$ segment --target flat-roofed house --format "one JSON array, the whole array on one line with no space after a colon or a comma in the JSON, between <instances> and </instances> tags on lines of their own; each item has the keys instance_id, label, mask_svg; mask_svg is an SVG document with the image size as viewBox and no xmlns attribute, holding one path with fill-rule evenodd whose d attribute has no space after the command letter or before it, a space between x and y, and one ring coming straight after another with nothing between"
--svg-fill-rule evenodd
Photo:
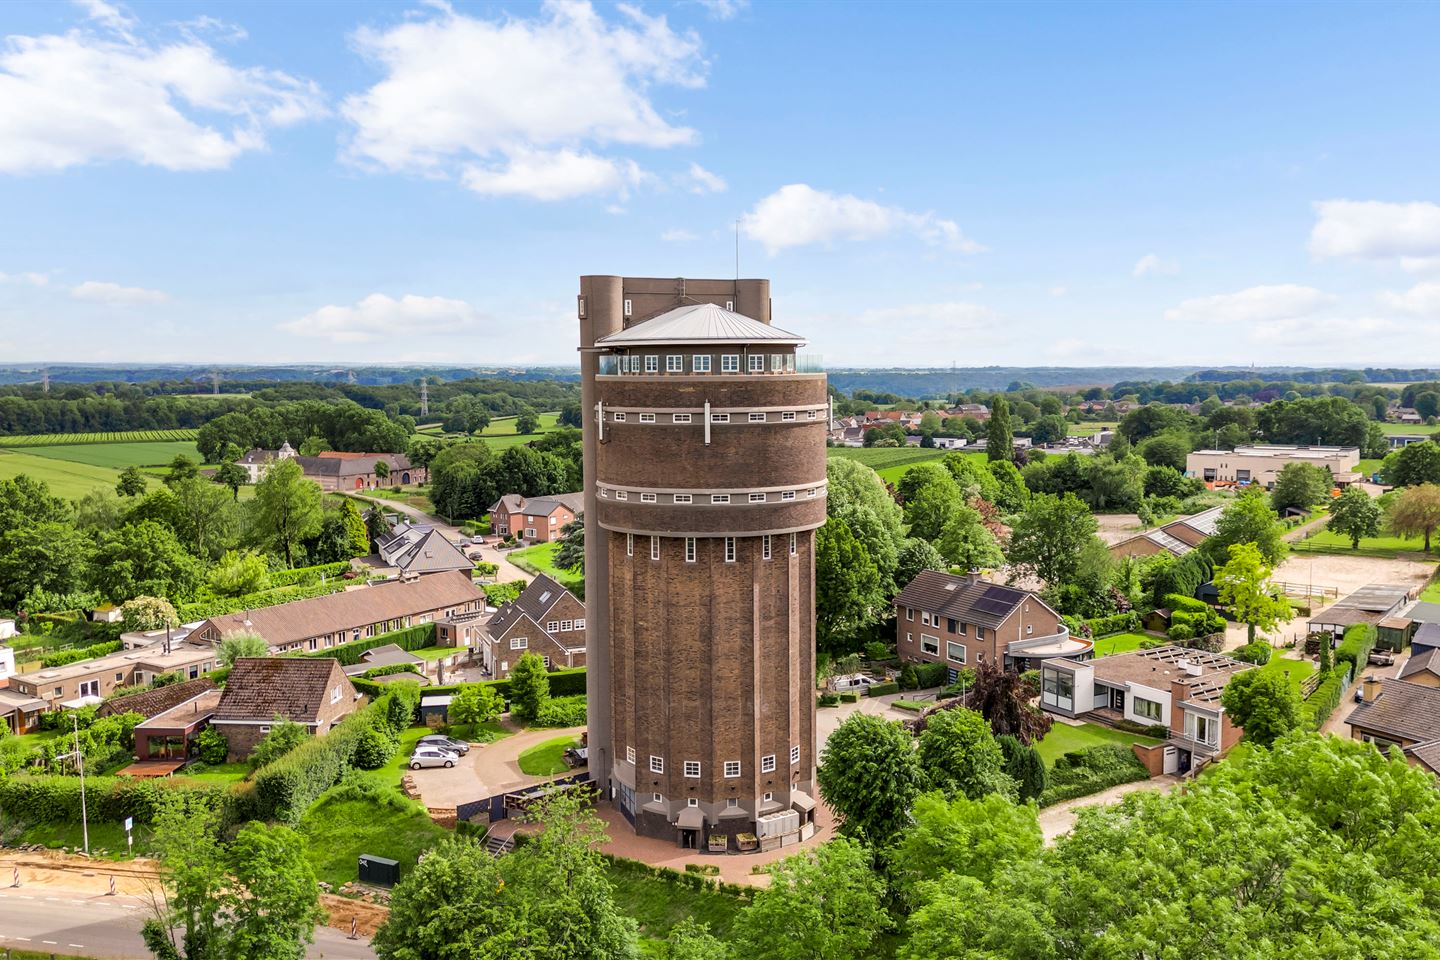
<instances>
[{"instance_id":1,"label":"flat-roofed house","mask_svg":"<svg viewBox=\"0 0 1440 960\"><path fill-rule=\"evenodd\" d=\"M1198 478L1208 483L1258 484L1268 488L1272 487L1280 471L1287 465L1300 463L1328 469L1335 475L1352 471L1360 459L1360 450L1354 447L1258 444L1237 446L1234 450L1198 450L1187 455L1186 476Z\"/></svg>"},{"instance_id":2,"label":"flat-roofed house","mask_svg":"<svg viewBox=\"0 0 1440 960\"><path fill-rule=\"evenodd\" d=\"M183 679L193 679L219 666L217 653L211 642L161 643L142 648L123 650L102 657L16 676L10 679L10 689L21 695L45 701L50 708L75 709L100 702L116 688L145 685L161 674L179 673Z\"/></svg>"},{"instance_id":3,"label":"flat-roofed house","mask_svg":"<svg viewBox=\"0 0 1440 960\"><path fill-rule=\"evenodd\" d=\"M1205 542L1215 531L1217 521L1224 507L1215 507L1187 517L1182 517L1109 546L1110 553L1117 558L1128 556L1143 557L1168 552L1177 557L1184 556Z\"/></svg>"},{"instance_id":4,"label":"flat-roofed house","mask_svg":"<svg viewBox=\"0 0 1440 960\"><path fill-rule=\"evenodd\" d=\"M190 637L217 643L231 633L256 632L269 643L272 653L321 650L347 642L483 608L484 598L467 571L450 571L353 589L334 594L210 618L195 628Z\"/></svg>"},{"instance_id":5,"label":"flat-roofed house","mask_svg":"<svg viewBox=\"0 0 1440 960\"><path fill-rule=\"evenodd\" d=\"M269 658L237 658L229 675L222 695L213 710L209 725L227 739L231 761L246 758L267 734L278 718L298 723L315 735L322 735L356 709L358 695L336 659L330 658L273 657Z\"/></svg>"}]
</instances>

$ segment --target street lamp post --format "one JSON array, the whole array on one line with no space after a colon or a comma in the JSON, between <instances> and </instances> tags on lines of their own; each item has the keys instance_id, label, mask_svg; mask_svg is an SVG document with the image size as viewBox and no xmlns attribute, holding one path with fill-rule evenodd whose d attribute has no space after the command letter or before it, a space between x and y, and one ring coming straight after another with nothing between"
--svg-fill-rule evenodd
<instances>
[{"instance_id":1,"label":"street lamp post","mask_svg":"<svg viewBox=\"0 0 1440 960\"><path fill-rule=\"evenodd\" d=\"M83 846L85 854L89 856L88 829L88 820L85 785L83 756L78 735L78 716L72 712L72 720L74 731L74 751L72 755L76 761L80 779L82 814L82 828Z\"/></svg>"}]
</instances>

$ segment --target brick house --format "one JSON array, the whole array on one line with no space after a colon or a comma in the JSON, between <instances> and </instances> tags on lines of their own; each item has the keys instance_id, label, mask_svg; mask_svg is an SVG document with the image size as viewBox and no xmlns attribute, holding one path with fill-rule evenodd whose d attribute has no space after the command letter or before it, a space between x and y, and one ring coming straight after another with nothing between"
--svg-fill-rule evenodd
<instances>
[{"instance_id":1,"label":"brick house","mask_svg":"<svg viewBox=\"0 0 1440 960\"><path fill-rule=\"evenodd\" d=\"M983 580L976 574L961 576L929 570L920 572L895 598L898 655L904 661L948 664L952 682L959 668L988 660L1001 662L1006 669L1026 670L1051 657L1090 657L1092 642L1072 637L1058 614L1034 593Z\"/></svg>"},{"instance_id":2,"label":"brick house","mask_svg":"<svg viewBox=\"0 0 1440 960\"><path fill-rule=\"evenodd\" d=\"M1165 743L1140 755L1153 774L1186 772L1199 763L1224 756L1240 738L1242 730L1231 722L1220 701L1223 688L1235 674L1252 669L1253 665L1222 655L1169 645L1085 661L1062 659L1046 661L1041 667L1042 709L1066 717L1123 720L1142 725L1166 727L1169 732Z\"/></svg>"},{"instance_id":3,"label":"brick house","mask_svg":"<svg viewBox=\"0 0 1440 960\"><path fill-rule=\"evenodd\" d=\"M1193 515L1177 519L1109 546L1110 554L1117 559L1125 556L1140 557L1152 556L1167 551L1177 557L1184 556L1214 535L1218 519L1223 510L1223 506L1209 509Z\"/></svg>"},{"instance_id":4,"label":"brick house","mask_svg":"<svg viewBox=\"0 0 1440 960\"><path fill-rule=\"evenodd\" d=\"M456 570L471 571L475 566L463 552L431 525L414 523L407 520L398 524L387 534L381 536L377 543L377 552L384 564L396 568L406 574L426 574Z\"/></svg>"},{"instance_id":5,"label":"brick house","mask_svg":"<svg viewBox=\"0 0 1440 960\"><path fill-rule=\"evenodd\" d=\"M552 495L527 499L517 494L506 494L489 508L492 532L499 537L512 536L517 539L535 543L549 542L560 538L560 531L583 511L583 493Z\"/></svg>"},{"instance_id":6,"label":"brick house","mask_svg":"<svg viewBox=\"0 0 1440 960\"><path fill-rule=\"evenodd\" d=\"M1371 743L1383 751L1399 747L1409 763L1440 776L1440 687L1414 682L1413 676L1409 679L1366 678L1361 685L1362 702L1358 704L1347 719L1352 738Z\"/></svg>"},{"instance_id":7,"label":"brick house","mask_svg":"<svg viewBox=\"0 0 1440 960\"><path fill-rule=\"evenodd\" d=\"M73 709L100 702L117 688L147 684L160 674L179 673L183 679L193 679L220 666L214 645L196 638L197 642L163 642L140 648L124 650L98 658L10 677L9 688L20 695L45 701L50 709L62 708Z\"/></svg>"},{"instance_id":8,"label":"brick house","mask_svg":"<svg viewBox=\"0 0 1440 960\"><path fill-rule=\"evenodd\" d=\"M484 598L467 571L449 571L351 589L335 594L210 618L195 628L190 637L218 644L226 635L242 632L256 632L269 642L272 654L321 650L347 642L483 608Z\"/></svg>"},{"instance_id":9,"label":"brick house","mask_svg":"<svg viewBox=\"0 0 1440 960\"><path fill-rule=\"evenodd\" d=\"M548 669L585 666L586 613L584 604L556 581L541 574L525 588L517 599L500 607L480 633L479 653L485 669L498 678L505 676L515 661L526 652L534 652L544 657Z\"/></svg>"},{"instance_id":10,"label":"brick house","mask_svg":"<svg viewBox=\"0 0 1440 960\"><path fill-rule=\"evenodd\" d=\"M357 707L358 694L336 659L285 657L281 658L237 658L210 721L210 726L228 740L230 761L245 759L268 733L277 718L296 722L315 735L324 735Z\"/></svg>"}]
</instances>

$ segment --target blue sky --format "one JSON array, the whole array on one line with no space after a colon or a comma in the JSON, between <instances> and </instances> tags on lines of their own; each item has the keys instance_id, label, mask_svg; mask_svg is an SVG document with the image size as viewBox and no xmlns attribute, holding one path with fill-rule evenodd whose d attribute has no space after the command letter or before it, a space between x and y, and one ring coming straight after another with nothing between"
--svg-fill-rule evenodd
<instances>
[{"instance_id":1,"label":"blue sky","mask_svg":"<svg viewBox=\"0 0 1440 960\"><path fill-rule=\"evenodd\" d=\"M0 5L0 359L83 361L573 363L578 274L731 276L738 219L742 274L772 277L776 324L805 333L830 365L921 366L1244 363L1440 365L1440 30L1440 6L1375 4L779 4L725 0L636 5L103 3Z\"/></svg>"}]
</instances>

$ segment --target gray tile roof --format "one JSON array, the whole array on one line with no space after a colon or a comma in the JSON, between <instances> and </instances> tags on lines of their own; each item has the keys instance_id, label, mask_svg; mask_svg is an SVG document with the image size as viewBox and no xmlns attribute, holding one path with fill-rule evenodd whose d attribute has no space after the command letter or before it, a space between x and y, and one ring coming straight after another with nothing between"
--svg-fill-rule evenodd
<instances>
[{"instance_id":1,"label":"gray tile roof","mask_svg":"<svg viewBox=\"0 0 1440 960\"><path fill-rule=\"evenodd\" d=\"M147 718L153 717L171 709L216 686L212 679L201 677L137 693L107 700L97 709L97 716L119 715L130 712L138 713Z\"/></svg>"},{"instance_id":2,"label":"gray tile roof","mask_svg":"<svg viewBox=\"0 0 1440 960\"><path fill-rule=\"evenodd\" d=\"M1440 774L1440 738L1425 743L1417 744L1409 748L1405 752L1427 768L1433 773Z\"/></svg>"},{"instance_id":3,"label":"gray tile roof","mask_svg":"<svg viewBox=\"0 0 1440 960\"><path fill-rule=\"evenodd\" d=\"M1436 676L1440 676L1440 649L1430 647L1413 654L1408 658L1397 674L1397 679L1403 680L1415 675L1427 673Z\"/></svg>"},{"instance_id":4,"label":"gray tile roof","mask_svg":"<svg viewBox=\"0 0 1440 960\"><path fill-rule=\"evenodd\" d=\"M596 345L622 347L652 344L701 344L711 342L738 343L762 342L800 345L806 342L805 338L715 305L706 303L683 306L599 339Z\"/></svg>"},{"instance_id":5,"label":"gray tile roof","mask_svg":"<svg viewBox=\"0 0 1440 960\"><path fill-rule=\"evenodd\" d=\"M543 624L546 613L567 594L565 588L548 576L542 574L536 577L515 600L500 607L486 626L491 637L499 637L523 616L527 616L538 625Z\"/></svg>"},{"instance_id":6,"label":"gray tile roof","mask_svg":"<svg viewBox=\"0 0 1440 960\"><path fill-rule=\"evenodd\" d=\"M1403 680L1381 678L1381 695L1375 699L1358 704L1348 719L1349 724L1390 738L1419 742L1440 739L1440 688L1429 687Z\"/></svg>"},{"instance_id":7,"label":"gray tile roof","mask_svg":"<svg viewBox=\"0 0 1440 960\"><path fill-rule=\"evenodd\" d=\"M353 702L356 691L341 671L338 660L329 658L276 657L272 658L238 658L235 662L214 715L215 723L246 720L264 721L279 717L303 723L314 723L318 721L320 711L329 701L333 685L341 685L341 699Z\"/></svg>"},{"instance_id":8,"label":"gray tile roof","mask_svg":"<svg viewBox=\"0 0 1440 960\"><path fill-rule=\"evenodd\" d=\"M399 525L378 543L380 554L387 563L410 573L428 573L473 569L473 563L451 542L431 526L405 522Z\"/></svg>"},{"instance_id":9,"label":"gray tile roof","mask_svg":"<svg viewBox=\"0 0 1440 960\"><path fill-rule=\"evenodd\" d=\"M926 570L919 573L896 598L896 603L991 629L997 628L1027 599L1044 604L1038 596L1016 588L981 580L972 580L943 572Z\"/></svg>"}]
</instances>

